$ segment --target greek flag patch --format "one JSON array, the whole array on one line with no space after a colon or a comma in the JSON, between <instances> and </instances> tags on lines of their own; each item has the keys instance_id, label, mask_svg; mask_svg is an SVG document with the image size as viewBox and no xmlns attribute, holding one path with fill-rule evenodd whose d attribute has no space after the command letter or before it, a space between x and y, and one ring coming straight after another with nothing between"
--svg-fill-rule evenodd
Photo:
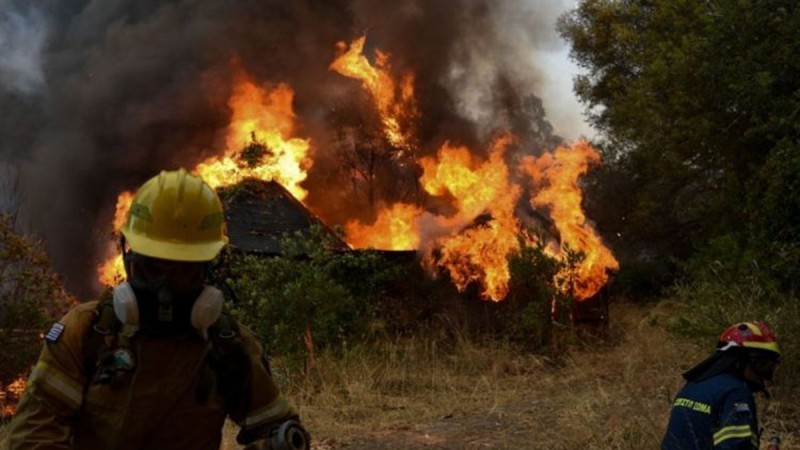
<instances>
[{"instance_id":1,"label":"greek flag patch","mask_svg":"<svg viewBox=\"0 0 800 450\"><path fill-rule=\"evenodd\" d=\"M54 323L44 338L47 342L54 343L58 340L63 331L65 327L61 322Z\"/></svg>"}]
</instances>

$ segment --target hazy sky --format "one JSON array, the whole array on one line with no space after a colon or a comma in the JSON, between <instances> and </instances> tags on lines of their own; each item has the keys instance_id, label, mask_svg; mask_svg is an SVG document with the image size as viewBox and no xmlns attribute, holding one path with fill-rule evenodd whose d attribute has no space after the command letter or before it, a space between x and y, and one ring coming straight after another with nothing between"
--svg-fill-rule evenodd
<instances>
[{"instance_id":1,"label":"hazy sky","mask_svg":"<svg viewBox=\"0 0 800 450\"><path fill-rule=\"evenodd\" d=\"M583 107L578 101L573 92L573 79L578 72L577 66L568 57L569 50L567 42L558 37L554 28L556 18L568 10L575 7L577 0L544 0L553 4L552 10L552 17L549 21L553 24L552 34L556 35L552 42L556 42L557 46L550 48L540 48L533 51L533 56L546 78L544 82L549 88L536 93L543 99L548 118L558 133L568 139L573 140L583 136L590 137L594 136L594 131L585 121L583 115ZM543 0L521 0L526 3L535 4Z\"/></svg>"}]
</instances>

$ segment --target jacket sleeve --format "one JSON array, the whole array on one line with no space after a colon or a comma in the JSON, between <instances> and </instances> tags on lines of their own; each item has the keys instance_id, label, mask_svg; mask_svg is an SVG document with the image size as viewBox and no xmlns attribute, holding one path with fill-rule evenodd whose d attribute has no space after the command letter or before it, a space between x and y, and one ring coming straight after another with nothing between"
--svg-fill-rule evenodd
<instances>
[{"instance_id":1,"label":"jacket sleeve","mask_svg":"<svg viewBox=\"0 0 800 450\"><path fill-rule=\"evenodd\" d=\"M8 439L9 450L36 450L43 449L52 450L69 449L72 430L72 423L83 401L83 388L85 380L82 351L83 339L93 320L94 314L94 302L75 307L57 323L53 326L47 334L42 352L28 380L27 386L13 419L9 426Z\"/></svg>"},{"instance_id":2,"label":"jacket sleeve","mask_svg":"<svg viewBox=\"0 0 800 450\"><path fill-rule=\"evenodd\" d=\"M713 432L714 450L758 450L758 429L755 405L752 394L746 387L742 386L727 395L720 416L720 427Z\"/></svg>"},{"instance_id":3,"label":"jacket sleeve","mask_svg":"<svg viewBox=\"0 0 800 450\"><path fill-rule=\"evenodd\" d=\"M242 403L241 409L230 414L231 419L240 426L240 431L236 438L239 443L245 445L260 439L266 438L271 430L278 425L287 420L298 418L298 413L282 394L273 379L268 361L263 351L263 347L254 335L244 327L240 326L240 333L244 349L249 363L245 394L247 401Z\"/></svg>"}]
</instances>

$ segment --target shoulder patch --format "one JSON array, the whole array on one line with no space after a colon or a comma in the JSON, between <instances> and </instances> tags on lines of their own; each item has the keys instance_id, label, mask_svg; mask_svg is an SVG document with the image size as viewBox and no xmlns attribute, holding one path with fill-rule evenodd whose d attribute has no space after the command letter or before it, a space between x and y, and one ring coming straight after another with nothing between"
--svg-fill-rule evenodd
<instances>
[{"instance_id":1,"label":"shoulder patch","mask_svg":"<svg viewBox=\"0 0 800 450\"><path fill-rule=\"evenodd\" d=\"M746 403L735 403L734 405L734 409L736 413L749 413L750 411L750 406Z\"/></svg>"},{"instance_id":2,"label":"shoulder patch","mask_svg":"<svg viewBox=\"0 0 800 450\"><path fill-rule=\"evenodd\" d=\"M55 322L52 326L45 337L46 342L54 343L58 340L65 328L64 324L59 322Z\"/></svg>"}]
</instances>

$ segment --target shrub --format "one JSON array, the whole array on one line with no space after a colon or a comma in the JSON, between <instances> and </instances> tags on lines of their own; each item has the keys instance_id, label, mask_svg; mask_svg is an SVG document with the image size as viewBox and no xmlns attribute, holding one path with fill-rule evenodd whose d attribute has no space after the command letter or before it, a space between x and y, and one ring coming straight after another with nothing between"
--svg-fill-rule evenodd
<instances>
[{"instance_id":1,"label":"shrub","mask_svg":"<svg viewBox=\"0 0 800 450\"><path fill-rule=\"evenodd\" d=\"M553 320L552 313L554 305L559 310L567 310L568 299L555 287L554 280L563 264L544 253L544 244L530 246L520 239L520 249L510 254L508 258L510 274L509 291L507 298L506 322L513 339L524 342L529 349L545 349L553 343Z\"/></svg>"},{"instance_id":2,"label":"shrub","mask_svg":"<svg viewBox=\"0 0 800 450\"><path fill-rule=\"evenodd\" d=\"M0 214L0 388L7 386L14 380L27 374L41 349L41 334L53 320L64 314L72 301L65 292L60 278L52 271L50 260L43 248L40 241L16 232L11 217Z\"/></svg>"},{"instance_id":3,"label":"shrub","mask_svg":"<svg viewBox=\"0 0 800 450\"><path fill-rule=\"evenodd\" d=\"M730 325L740 321L762 320L768 322L777 333L782 355L782 363L778 372L778 387L772 391L776 398L793 398L800 390L797 380L800 375L800 331L796 325L800 320L800 301L794 293L785 289L785 284L774 275L772 264L763 262L755 255L763 255L760 250L753 251L745 248L733 236L725 236L715 240L707 247L692 258L684 268L691 277L677 284L674 291L679 303L670 320L670 328L681 336L695 340L697 344L712 349L722 331Z\"/></svg>"},{"instance_id":4,"label":"shrub","mask_svg":"<svg viewBox=\"0 0 800 450\"><path fill-rule=\"evenodd\" d=\"M375 331L373 327L379 311L379 299L385 294L386 286L402 273L398 267L384 260L375 252L337 252L328 246L317 229L308 239L299 234L282 240L283 256L263 257L248 255L232 258L228 283L236 295L237 303L234 310L240 321L251 328L262 337L270 354L286 356L296 361L310 349L306 338L312 338L315 349L341 350L351 343L368 339Z\"/></svg>"}]
</instances>

